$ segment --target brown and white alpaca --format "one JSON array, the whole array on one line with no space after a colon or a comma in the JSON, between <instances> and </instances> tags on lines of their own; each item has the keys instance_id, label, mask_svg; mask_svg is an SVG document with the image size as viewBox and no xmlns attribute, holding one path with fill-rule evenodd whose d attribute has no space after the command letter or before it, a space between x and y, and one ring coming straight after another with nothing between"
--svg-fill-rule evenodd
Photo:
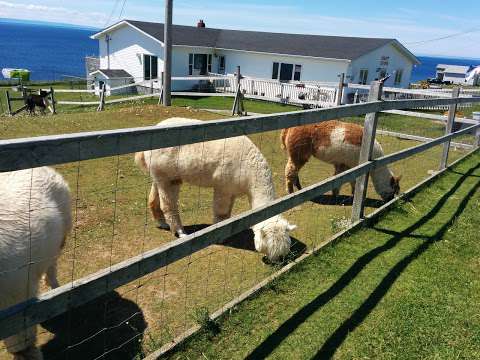
<instances>
[{"instance_id":1,"label":"brown and white alpaca","mask_svg":"<svg viewBox=\"0 0 480 360\"><path fill-rule=\"evenodd\" d=\"M181 221L178 208L178 200L181 183L185 182L202 187L210 187L214 188L213 205L213 221L218 222L230 217L235 198L246 194L253 209L272 201L276 198L271 171L264 156L247 136L230 138L136 153L135 162L144 171L152 177L153 181L149 198L149 205L153 216L160 228L169 229L181 237L186 236ZM278 215L253 226L256 251L266 254L272 262L289 253L291 241L289 233L297 227L289 224L282 216ZM179 118L172 118L157 124L163 126L197 124L203 121Z\"/></svg>"},{"instance_id":2,"label":"brown and white alpaca","mask_svg":"<svg viewBox=\"0 0 480 360\"><path fill-rule=\"evenodd\" d=\"M286 189L288 193L293 193L294 185L299 189L301 189L298 173L312 156L322 161L334 165L336 175L358 165L363 135L363 127L354 124L333 120L316 124L284 129L281 134L282 147L287 151L288 159L285 169ZM400 178L395 176L387 166L372 169L371 176L375 190L384 200L391 200L400 190L399 184ZM375 140L373 152L373 159L384 155L381 145ZM352 194L355 188L355 182L351 182ZM334 189L333 195L338 196L339 189Z\"/></svg>"}]
</instances>

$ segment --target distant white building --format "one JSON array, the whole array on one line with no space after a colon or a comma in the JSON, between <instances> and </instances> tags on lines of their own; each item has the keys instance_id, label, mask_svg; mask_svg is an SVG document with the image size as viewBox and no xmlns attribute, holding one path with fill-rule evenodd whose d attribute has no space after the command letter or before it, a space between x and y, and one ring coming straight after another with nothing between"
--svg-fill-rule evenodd
<instances>
[{"instance_id":1,"label":"distant white building","mask_svg":"<svg viewBox=\"0 0 480 360\"><path fill-rule=\"evenodd\" d=\"M436 78L444 82L450 82L453 84L466 84L466 77L470 70L471 70L471 66L448 65L446 64L438 64L436 68Z\"/></svg>"},{"instance_id":2,"label":"distant white building","mask_svg":"<svg viewBox=\"0 0 480 360\"><path fill-rule=\"evenodd\" d=\"M338 74L345 73L347 82L367 84L388 74L393 74L386 86L409 87L412 69L420 61L396 39L343 37L273 33L216 29L207 28L201 20L196 27L173 25L173 76L205 75L209 73L232 74L236 72L236 67L241 66L242 75L258 78L277 79L281 81L309 81L338 82ZM93 35L91 38L99 40L100 73L106 74L106 70L122 70L131 75L135 82L158 79L163 69L164 25L160 23L153 23L129 20L124 20ZM178 87L194 87L194 82L175 82L173 86L175 90L186 90Z\"/></svg>"}]
</instances>

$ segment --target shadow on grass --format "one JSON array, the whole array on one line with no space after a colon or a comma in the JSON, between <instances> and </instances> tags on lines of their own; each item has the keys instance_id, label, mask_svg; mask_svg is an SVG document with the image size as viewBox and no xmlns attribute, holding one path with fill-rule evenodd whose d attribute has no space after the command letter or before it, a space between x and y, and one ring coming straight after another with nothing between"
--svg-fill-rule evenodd
<instances>
[{"instance_id":1,"label":"shadow on grass","mask_svg":"<svg viewBox=\"0 0 480 360\"><path fill-rule=\"evenodd\" d=\"M385 231L393 237L382 245L369 251L356 260L354 264L328 289L319 295L294 314L282 324L247 356L247 359L265 358L269 355L297 328L324 305L342 292L368 264L380 255L394 248L402 239L410 237L412 233L431 219L440 211L447 201L459 188L468 177L472 176L474 171L480 168L480 163L467 171L457 181L442 197L428 213L415 223L399 233ZM426 251L432 244L440 239L451 224L463 211L471 197L480 186L479 180L470 190L449 220L431 237L422 237L425 241L418 248L395 265L383 279L358 309L335 330L324 343L313 359L327 359L331 358L344 341L350 332L356 329L378 304L408 265ZM375 229L380 232L384 229Z\"/></svg>"},{"instance_id":2,"label":"shadow on grass","mask_svg":"<svg viewBox=\"0 0 480 360\"><path fill-rule=\"evenodd\" d=\"M226 239L221 245L227 247L255 252L256 252L254 242L254 235L253 230L249 229L241 232ZM291 236L291 254L287 257L286 261L291 261L297 258L303 254L307 250L307 245L295 238ZM185 231L189 234L199 231L211 225L208 224L199 224L197 225L185 226Z\"/></svg>"},{"instance_id":3,"label":"shadow on grass","mask_svg":"<svg viewBox=\"0 0 480 360\"><path fill-rule=\"evenodd\" d=\"M41 347L45 360L53 359L64 360L97 359L131 359L142 353L141 341L147 325L142 312L135 302L123 298L116 292L112 292L95 300L52 319L42 323L42 327L54 334L54 338Z\"/></svg>"},{"instance_id":4,"label":"shadow on grass","mask_svg":"<svg viewBox=\"0 0 480 360\"><path fill-rule=\"evenodd\" d=\"M353 196L339 195L335 197L331 195L322 195L310 201L320 205L346 205L351 206L353 203ZM372 208L378 208L385 204L385 202L381 200L377 199L365 198L365 206Z\"/></svg>"}]
</instances>

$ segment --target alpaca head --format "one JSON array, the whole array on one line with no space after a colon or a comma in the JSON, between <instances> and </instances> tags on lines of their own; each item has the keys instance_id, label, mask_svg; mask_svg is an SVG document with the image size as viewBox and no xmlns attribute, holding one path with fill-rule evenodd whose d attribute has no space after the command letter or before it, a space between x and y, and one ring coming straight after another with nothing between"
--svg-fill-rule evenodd
<instances>
[{"instance_id":1,"label":"alpaca head","mask_svg":"<svg viewBox=\"0 0 480 360\"><path fill-rule=\"evenodd\" d=\"M397 177L393 176L391 176L388 181L388 185L383 191L379 192L380 195L384 201L389 201L393 199L396 194L397 196L400 192L400 184L401 176Z\"/></svg>"},{"instance_id":2,"label":"alpaca head","mask_svg":"<svg viewBox=\"0 0 480 360\"><path fill-rule=\"evenodd\" d=\"M292 231L296 229L296 225L289 224L288 221L280 216L276 216L258 224L253 227L254 235L255 247L257 251L266 255L270 261L277 262L281 257L285 256L290 252L291 240L289 234Z\"/></svg>"}]
</instances>

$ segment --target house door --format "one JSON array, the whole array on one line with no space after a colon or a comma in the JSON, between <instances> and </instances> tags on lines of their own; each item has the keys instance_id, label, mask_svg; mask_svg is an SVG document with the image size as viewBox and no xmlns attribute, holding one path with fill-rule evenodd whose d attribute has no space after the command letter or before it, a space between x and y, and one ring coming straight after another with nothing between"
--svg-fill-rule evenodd
<instances>
[{"instance_id":1,"label":"house door","mask_svg":"<svg viewBox=\"0 0 480 360\"><path fill-rule=\"evenodd\" d=\"M280 76L279 80L282 81L288 81L292 80L293 66L293 64L288 64L282 63L281 65L280 72Z\"/></svg>"},{"instance_id":2,"label":"house door","mask_svg":"<svg viewBox=\"0 0 480 360\"><path fill-rule=\"evenodd\" d=\"M157 79L158 77L158 56L144 55L144 61L143 65L144 69L144 80L148 80Z\"/></svg>"}]
</instances>

